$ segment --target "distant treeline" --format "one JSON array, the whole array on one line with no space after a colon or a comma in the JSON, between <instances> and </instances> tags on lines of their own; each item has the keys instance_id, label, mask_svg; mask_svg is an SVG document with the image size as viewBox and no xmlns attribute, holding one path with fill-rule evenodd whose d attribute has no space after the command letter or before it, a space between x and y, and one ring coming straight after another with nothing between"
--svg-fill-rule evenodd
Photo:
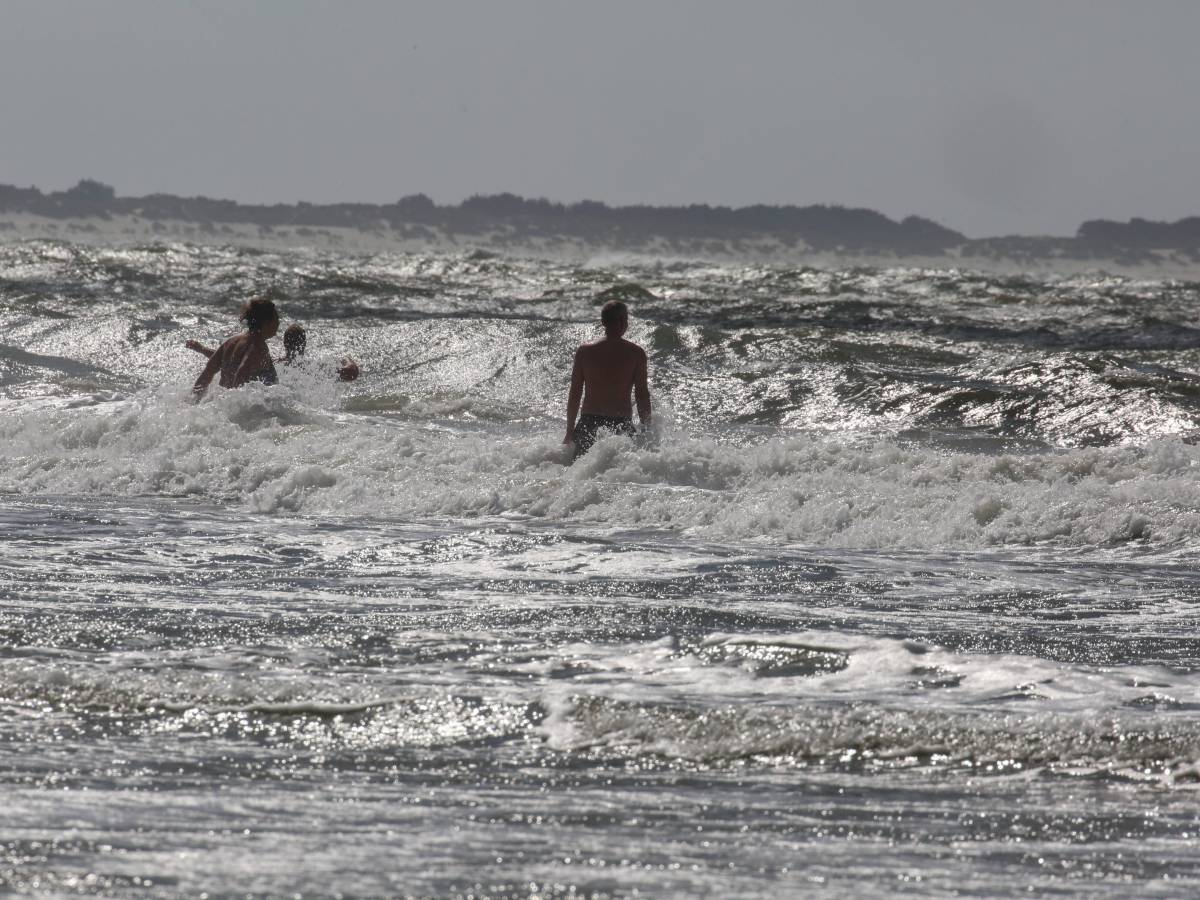
<instances>
[{"instance_id":1,"label":"distant treeline","mask_svg":"<svg viewBox=\"0 0 1200 900\"><path fill-rule=\"evenodd\" d=\"M1097 246L1108 245L1119 247L1155 248L1166 249L1193 250L1200 247L1200 217L1192 216L1171 223L1150 221L1140 218L1133 218L1127 223L1104 220L1088 220L1080 226L1077 233L1079 239Z\"/></svg>"},{"instance_id":2,"label":"distant treeline","mask_svg":"<svg viewBox=\"0 0 1200 900\"><path fill-rule=\"evenodd\" d=\"M1200 260L1200 217L1191 217L1172 224L1135 219L1126 224L1098 219L1081 225L1075 238L1008 237L973 240L924 217L910 216L898 222L874 210L825 205L797 206L611 206L588 199L571 205L507 194L472 197L457 205L438 205L423 194L406 196L391 204L340 203L255 205L207 198L154 194L141 197L117 197L112 187L87 178L66 191L44 193L38 189L0 185L0 213L30 213L52 218L134 216L151 221L178 220L202 224L250 224L264 229L338 227L374 231L390 229L406 237L435 237L432 229L455 236L487 236L514 243L531 238L569 239L615 247L634 247L658 239L694 242L733 242L769 236L788 248L803 244L816 251L938 256L952 251L963 257L1050 258L1112 258L1134 263L1148 260L1150 249L1176 250Z\"/></svg>"},{"instance_id":3,"label":"distant treeline","mask_svg":"<svg viewBox=\"0 0 1200 900\"><path fill-rule=\"evenodd\" d=\"M423 194L404 197L392 204L339 203L254 205L200 197L185 198L167 194L154 194L141 197L117 197L111 186L85 179L69 190L44 194L36 188L0 187L0 212L26 212L56 218L134 215L151 221L168 220L265 226L380 228L433 227L455 235L482 235L502 226L524 237L567 237L589 242L641 243L656 237L728 240L755 234L771 235L793 245L801 241L815 249L884 250L912 253L939 253L966 240L961 234L913 215L898 223L876 211L832 206L752 206L740 208L700 205L681 207L635 206L613 207L591 200L566 205L542 199L529 200L509 193L471 197L460 204L440 206Z\"/></svg>"}]
</instances>

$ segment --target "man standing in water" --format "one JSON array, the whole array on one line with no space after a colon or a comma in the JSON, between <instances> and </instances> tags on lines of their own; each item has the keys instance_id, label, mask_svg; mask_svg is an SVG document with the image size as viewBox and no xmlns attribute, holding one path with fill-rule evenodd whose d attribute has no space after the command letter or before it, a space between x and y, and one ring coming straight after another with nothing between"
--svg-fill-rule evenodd
<instances>
[{"instance_id":1,"label":"man standing in water","mask_svg":"<svg viewBox=\"0 0 1200 900\"><path fill-rule=\"evenodd\" d=\"M613 300L602 306L601 317L606 336L601 340L579 346L575 354L567 405L567 424L564 444L575 443L574 460L585 454L595 442L601 429L628 435L636 434L632 419L631 390L635 397L639 419L644 426L650 422L651 406L647 374L647 355L641 347L623 338L628 326L628 310L624 302ZM582 400L582 413L577 420Z\"/></svg>"}]
</instances>

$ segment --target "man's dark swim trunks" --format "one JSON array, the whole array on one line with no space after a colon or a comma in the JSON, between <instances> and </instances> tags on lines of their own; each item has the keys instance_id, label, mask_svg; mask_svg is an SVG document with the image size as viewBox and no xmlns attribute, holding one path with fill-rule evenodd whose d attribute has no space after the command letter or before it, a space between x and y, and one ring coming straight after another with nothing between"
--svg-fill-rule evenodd
<instances>
[{"instance_id":1,"label":"man's dark swim trunks","mask_svg":"<svg viewBox=\"0 0 1200 900\"><path fill-rule=\"evenodd\" d=\"M588 451L598 438L598 432L602 429L608 430L618 434L633 436L636 432L631 418L588 414L583 414L579 418L574 431L575 444L574 459L578 458Z\"/></svg>"}]
</instances>

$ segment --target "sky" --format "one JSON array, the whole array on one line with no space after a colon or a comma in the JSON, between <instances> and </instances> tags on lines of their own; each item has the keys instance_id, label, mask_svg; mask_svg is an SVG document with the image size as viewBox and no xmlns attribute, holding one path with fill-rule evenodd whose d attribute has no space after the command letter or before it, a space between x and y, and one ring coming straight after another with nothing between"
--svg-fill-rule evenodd
<instances>
[{"instance_id":1,"label":"sky","mask_svg":"<svg viewBox=\"0 0 1200 900\"><path fill-rule=\"evenodd\" d=\"M903 0L800 2L685 0L479 0L208 2L197 0L5 0L0 36L0 183L60 191L87 177L112 185L120 196L162 192L255 202L389 202L422 192L441 204L503 191L564 202L591 199L613 204L833 204L876 209L890 216L923 215L975 237L1017 233L1070 235L1088 218L1172 220L1199 213L1200 2L1192 0Z\"/></svg>"}]
</instances>

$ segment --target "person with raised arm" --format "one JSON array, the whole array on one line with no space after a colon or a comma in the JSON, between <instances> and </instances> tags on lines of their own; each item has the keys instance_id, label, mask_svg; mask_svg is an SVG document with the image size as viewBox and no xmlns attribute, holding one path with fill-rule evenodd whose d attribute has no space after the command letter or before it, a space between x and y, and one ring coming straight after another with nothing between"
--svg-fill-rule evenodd
<instances>
[{"instance_id":1,"label":"person with raised arm","mask_svg":"<svg viewBox=\"0 0 1200 900\"><path fill-rule=\"evenodd\" d=\"M202 398L213 378L219 373L219 385L226 388L237 388L251 381L259 381L265 384L275 384L278 380L273 360L266 342L278 332L279 316L274 303L267 298L257 298L245 304L240 318L246 323L246 331L226 340L209 356L208 363L194 384L193 393L196 400Z\"/></svg>"},{"instance_id":2,"label":"person with raised arm","mask_svg":"<svg viewBox=\"0 0 1200 900\"><path fill-rule=\"evenodd\" d=\"M283 335L284 356L273 361L289 365L298 362L305 354L307 338L305 328L295 323L286 328ZM357 363L351 357L342 357L335 372L341 381L355 381L361 372ZM185 347L199 353L211 359L216 350L190 338L185 343Z\"/></svg>"}]
</instances>

